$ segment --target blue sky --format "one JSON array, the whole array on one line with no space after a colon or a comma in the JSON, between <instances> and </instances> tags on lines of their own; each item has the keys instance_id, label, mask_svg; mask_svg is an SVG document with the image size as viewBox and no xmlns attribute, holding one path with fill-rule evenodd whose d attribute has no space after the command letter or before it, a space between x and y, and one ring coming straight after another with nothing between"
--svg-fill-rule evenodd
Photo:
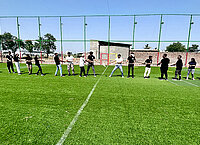
<instances>
[{"instance_id":1,"label":"blue sky","mask_svg":"<svg viewBox=\"0 0 200 145\"><path fill-rule=\"evenodd\" d=\"M16 15L24 16L42 16L49 15L47 16L70 15L90 15L113 14L143 14L160 13L164 14L168 13L170 14L177 13L179 14L186 13L199 14L199 9L200 1L196 0L185 1L181 0L142 0L138 1L130 0L100 0L102 1L94 0L53 0L33 0L35 1L27 0L7 0L1 2L0 16L18 16ZM163 19L164 23L161 40L187 40L188 31L190 16L164 16ZM135 34L135 40L158 40L160 16L150 16L148 17L136 17L137 24ZM111 17L111 39L116 40L132 40L133 17ZM108 17L99 17L91 18L87 18L87 39L94 39L107 40L108 32ZM83 18L63 18L63 39L83 39ZM22 39L37 39L38 35L38 30L37 19L33 18L31 19L19 18L20 26L20 34ZM59 18L41 18L42 27L41 28L42 35L49 33L53 34L58 39L60 39L59 22ZM2 32L10 32L14 35L17 35L16 22L16 18L11 19L0 19L0 24ZM192 27L191 40L199 40L200 26L200 17L193 17L194 24ZM79 52L83 51L83 43L63 43L64 51L68 51ZM135 49L142 49L145 43L135 43ZM161 49L164 50L169 43L161 43ZM157 47L157 43L149 43L152 48ZM60 45L58 41L57 46L59 52ZM86 47L89 51L89 42Z\"/></svg>"}]
</instances>

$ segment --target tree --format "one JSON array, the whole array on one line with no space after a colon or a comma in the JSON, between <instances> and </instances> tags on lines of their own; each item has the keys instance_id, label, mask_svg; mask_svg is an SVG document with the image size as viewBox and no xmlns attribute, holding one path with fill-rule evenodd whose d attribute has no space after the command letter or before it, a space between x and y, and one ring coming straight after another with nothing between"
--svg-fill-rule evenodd
<instances>
[{"instance_id":1,"label":"tree","mask_svg":"<svg viewBox=\"0 0 200 145\"><path fill-rule=\"evenodd\" d=\"M11 50L15 55L15 53L19 47L19 45L20 43L20 47L23 48L24 48L24 42L21 40L17 40L19 39L15 36L14 36L10 33L7 32L2 35L0 35L0 37L2 45L2 49L5 50Z\"/></svg>"},{"instance_id":2,"label":"tree","mask_svg":"<svg viewBox=\"0 0 200 145\"><path fill-rule=\"evenodd\" d=\"M192 47L189 47L188 51L190 52L194 52L198 50L199 45L195 44L192 44Z\"/></svg>"},{"instance_id":3,"label":"tree","mask_svg":"<svg viewBox=\"0 0 200 145\"><path fill-rule=\"evenodd\" d=\"M146 44L144 48L145 49L150 49L151 47L150 48L149 44Z\"/></svg>"},{"instance_id":4,"label":"tree","mask_svg":"<svg viewBox=\"0 0 200 145\"><path fill-rule=\"evenodd\" d=\"M56 44L55 46L56 39L52 34L48 33L44 35L44 39L43 37L40 37L38 41L37 39L35 43L35 48L38 50L40 50L40 46L41 44L41 49L46 52L47 56L47 58L49 54L54 52L56 49Z\"/></svg>"},{"instance_id":5,"label":"tree","mask_svg":"<svg viewBox=\"0 0 200 145\"><path fill-rule=\"evenodd\" d=\"M32 40L27 40L26 39L24 48L30 53L32 53L34 48L34 46L32 42Z\"/></svg>"},{"instance_id":6,"label":"tree","mask_svg":"<svg viewBox=\"0 0 200 145\"><path fill-rule=\"evenodd\" d=\"M48 33L45 35L44 36L43 49L46 53L48 58L48 54L53 53L56 49L56 44L55 46L56 38L54 36Z\"/></svg>"},{"instance_id":7,"label":"tree","mask_svg":"<svg viewBox=\"0 0 200 145\"><path fill-rule=\"evenodd\" d=\"M179 42L171 44L170 45L166 47L166 51L171 52L184 52L186 50L185 45L184 45Z\"/></svg>"}]
</instances>

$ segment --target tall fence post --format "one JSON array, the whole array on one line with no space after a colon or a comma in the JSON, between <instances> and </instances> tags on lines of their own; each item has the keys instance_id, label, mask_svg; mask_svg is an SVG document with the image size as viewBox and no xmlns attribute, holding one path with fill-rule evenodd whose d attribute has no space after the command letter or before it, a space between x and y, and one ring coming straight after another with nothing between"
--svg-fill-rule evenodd
<instances>
[{"instance_id":1,"label":"tall fence post","mask_svg":"<svg viewBox=\"0 0 200 145\"><path fill-rule=\"evenodd\" d=\"M1 62L3 62L2 49L2 41L1 43L2 40L0 38L0 54ZM0 34L1 36L1 32Z\"/></svg>"},{"instance_id":2,"label":"tall fence post","mask_svg":"<svg viewBox=\"0 0 200 145\"><path fill-rule=\"evenodd\" d=\"M85 60L86 58L87 49L86 38L86 29L87 25L86 20L86 16L84 16L84 50Z\"/></svg>"},{"instance_id":3,"label":"tall fence post","mask_svg":"<svg viewBox=\"0 0 200 145\"><path fill-rule=\"evenodd\" d=\"M20 26L18 16L17 19L17 28L18 40L17 38L18 44L20 55L20 60L21 58L21 52L20 39L20 29L19 31L20 27L19 29Z\"/></svg>"},{"instance_id":4,"label":"tall fence post","mask_svg":"<svg viewBox=\"0 0 200 145\"><path fill-rule=\"evenodd\" d=\"M132 50L135 49L135 27L137 23L136 20L136 16L134 14L134 19L133 32L133 39L132 46Z\"/></svg>"},{"instance_id":5,"label":"tall fence post","mask_svg":"<svg viewBox=\"0 0 200 145\"><path fill-rule=\"evenodd\" d=\"M157 64L159 62L159 58L160 52L159 54L160 50L160 45L161 41L160 43L161 39L162 28L162 24L164 24L163 19L163 15L161 13L160 23L159 34L158 47L157 61Z\"/></svg>"},{"instance_id":6,"label":"tall fence post","mask_svg":"<svg viewBox=\"0 0 200 145\"><path fill-rule=\"evenodd\" d=\"M109 14L109 22L108 35L108 52L107 61L107 65L109 65L110 61L110 36L111 22L111 18Z\"/></svg>"},{"instance_id":7,"label":"tall fence post","mask_svg":"<svg viewBox=\"0 0 200 145\"><path fill-rule=\"evenodd\" d=\"M193 23L192 21L193 17L191 14L190 20L189 31L188 35L187 48L186 57L185 64L185 68L187 66L188 54L190 41L191 31L191 27Z\"/></svg>"},{"instance_id":8,"label":"tall fence post","mask_svg":"<svg viewBox=\"0 0 200 145\"><path fill-rule=\"evenodd\" d=\"M62 17L60 15L60 32L61 42L60 40L61 44L60 42L61 48L61 56L63 62L63 39L62 26L63 25L62 22Z\"/></svg>"},{"instance_id":9,"label":"tall fence post","mask_svg":"<svg viewBox=\"0 0 200 145\"><path fill-rule=\"evenodd\" d=\"M38 17L38 25L39 33L39 37L40 49L41 61L42 59L42 44L41 31L41 26L40 17ZM42 64L42 61L41 62Z\"/></svg>"}]
</instances>

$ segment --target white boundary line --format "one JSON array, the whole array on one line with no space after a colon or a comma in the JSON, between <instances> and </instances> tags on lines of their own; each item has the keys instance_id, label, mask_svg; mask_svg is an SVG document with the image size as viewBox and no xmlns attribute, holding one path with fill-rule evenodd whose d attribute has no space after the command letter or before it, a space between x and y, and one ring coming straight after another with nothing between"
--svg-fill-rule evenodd
<instances>
[{"instance_id":1,"label":"white boundary line","mask_svg":"<svg viewBox=\"0 0 200 145\"><path fill-rule=\"evenodd\" d=\"M168 79L169 82L175 85L179 86L179 85L169 80Z\"/></svg>"},{"instance_id":2,"label":"white boundary line","mask_svg":"<svg viewBox=\"0 0 200 145\"><path fill-rule=\"evenodd\" d=\"M56 145L61 145L63 144L65 140L68 136L77 120L78 120L78 118L85 107L89 101L89 100L93 93L103 74L104 74L108 67L109 66L107 66L104 71L101 75L99 79L97 81L93 87L93 88L87 98L78 111L71 122L68 127L65 131L60 139Z\"/></svg>"},{"instance_id":3,"label":"white boundary line","mask_svg":"<svg viewBox=\"0 0 200 145\"><path fill-rule=\"evenodd\" d=\"M183 82L184 82L191 85L198 87L200 87L200 86L194 84L183 80Z\"/></svg>"}]
</instances>

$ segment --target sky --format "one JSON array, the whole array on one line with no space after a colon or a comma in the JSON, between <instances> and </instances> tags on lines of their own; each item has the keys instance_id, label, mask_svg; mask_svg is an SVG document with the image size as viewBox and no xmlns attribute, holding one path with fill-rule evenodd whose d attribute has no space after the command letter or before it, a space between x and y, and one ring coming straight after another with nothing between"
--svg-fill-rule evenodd
<instances>
[{"instance_id":1,"label":"sky","mask_svg":"<svg viewBox=\"0 0 200 145\"><path fill-rule=\"evenodd\" d=\"M93 15L113 15L154 14L200 14L199 9L200 1L196 0L185 1L183 0L142 0L138 1L132 0L63 0L33 0L8 0L4 1L1 1L0 16L60 16ZM187 39L190 20L190 16L163 16L163 20L161 40L174 40L172 41L181 40L186 41ZM160 16L146 16L144 17L136 17L137 24L135 31L135 41L144 40L158 40ZM123 40L132 41L133 37L133 16L128 17L111 17L111 40ZM87 27L87 39L108 40L108 17L86 17ZM67 40L68 39L72 40L83 39L83 20L82 16L77 18L62 18L63 28L63 39ZM19 18L20 28L20 36L23 40L32 39L34 40L38 38L38 23L37 18ZM57 40L60 40L59 18L41 18L41 31L42 35L49 33L53 34ZM1 33L10 32L17 37L16 18L9 19L7 18L0 18ZM63 42L64 51L81 52L83 51L83 42ZM194 24L192 25L191 40L199 41L200 25L200 17L193 17ZM149 44L153 48L157 47L158 43L145 43L135 43L135 49L143 49L145 44ZM161 49L164 50L169 43L161 43ZM60 50L60 42L56 42L58 53ZM87 46L88 52L90 46L88 41ZM188 43L182 43L185 45Z\"/></svg>"}]
</instances>

